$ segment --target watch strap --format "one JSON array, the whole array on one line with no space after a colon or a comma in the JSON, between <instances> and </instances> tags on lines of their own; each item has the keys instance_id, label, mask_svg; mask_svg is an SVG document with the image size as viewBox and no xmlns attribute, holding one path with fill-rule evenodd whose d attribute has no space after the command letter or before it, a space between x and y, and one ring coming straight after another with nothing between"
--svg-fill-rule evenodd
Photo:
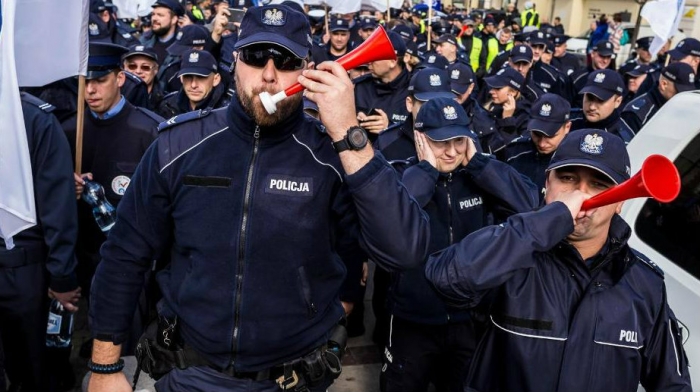
<instances>
[{"instance_id":1,"label":"watch strap","mask_svg":"<svg viewBox=\"0 0 700 392\"><path fill-rule=\"evenodd\" d=\"M90 371L97 374L112 374L117 373L123 370L125 364L124 363L123 359L120 358L116 363L110 364L96 364L90 359L87 366Z\"/></svg>"}]
</instances>

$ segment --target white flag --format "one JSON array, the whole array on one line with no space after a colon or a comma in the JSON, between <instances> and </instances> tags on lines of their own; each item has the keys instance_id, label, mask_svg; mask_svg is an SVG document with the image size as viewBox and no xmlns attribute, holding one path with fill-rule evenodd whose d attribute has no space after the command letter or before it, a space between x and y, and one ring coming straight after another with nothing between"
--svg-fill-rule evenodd
<instances>
[{"instance_id":1,"label":"white flag","mask_svg":"<svg viewBox=\"0 0 700 392\"><path fill-rule=\"evenodd\" d=\"M362 0L324 0L332 8L330 11L331 14L345 14L352 13L360 11Z\"/></svg>"},{"instance_id":2,"label":"white flag","mask_svg":"<svg viewBox=\"0 0 700 392\"><path fill-rule=\"evenodd\" d=\"M685 0L658 0L647 2L644 6L641 12L641 16L648 21L651 28L655 35L649 50L652 56L655 56L666 42L678 30L678 26L682 17L682 12L685 5Z\"/></svg>"},{"instance_id":3,"label":"white flag","mask_svg":"<svg viewBox=\"0 0 700 392\"><path fill-rule=\"evenodd\" d=\"M402 8L403 0L362 0L362 4L370 5L380 12L386 12L387 8L387 4L390 8L394 8L398 9Z\"/></svg>"},{"instance_id":4,"label":"white flag","mask_svg":"<svg viewBox=\"0 0 700 392\"><path fill-rule=\"evenodd\" d=\"M89 0L21 0L21 6L16 9L14 21L15 47L15 57L18 73L18 84L23 87L41 86L67 77L86 74L88 46L87 33ZM13 2L18 0L2 0L3 5L6 1Z\"/></svg>"},{"instance_id":5,"label":"white flag","mask_svg":"<svg viewBox=\"0 0 700 392\"><path fill-rule=\"evenodd\" d=\"M118 9L117 14L119 19L133 19L148 15L150 14L152 9L151 5L155 3L156 0L112 0L112 2Z\"/></svg>"},{"instance_id":6,"label":"white flag","mask_svg":"<svg viewBox=\"0 0 700 392\"><path fill-rule=\"evenodd\" d=\"M17 7L18 0L0 0L0 237L4 238L9 250L12 246L11 237L36 224L36 217L31 164L18 86L39 86L67 77L85 73L87 62L87 0L21 0L21 7Z\"/></svg>"}]
</instances>

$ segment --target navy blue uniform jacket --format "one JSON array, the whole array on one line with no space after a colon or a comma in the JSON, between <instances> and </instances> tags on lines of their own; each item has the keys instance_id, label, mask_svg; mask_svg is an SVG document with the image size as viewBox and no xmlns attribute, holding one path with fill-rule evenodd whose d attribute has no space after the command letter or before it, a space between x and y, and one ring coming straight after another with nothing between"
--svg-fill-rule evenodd
<instances>
[{"instance_id":1,"label":"navy blue uniform jacket","mask_svg":"<svg viewBox=\"0 0 700 392\"><path fill-rule=\"evenodd\" d=\"M580 392L635 392L640 381L647 391L691 391L687 362L682 346L680 331L676 319L668 305L662 271L627 245L631 229L618 215L613 216L607 242L589 268L572 245L564 240L573 230L572 214L562 202L554 202L537 211L510 216L505 224L487 227L468 236L458 244L430 256L426 269L426 275L448 302L457 306L470 307L486 301L490 310L490 324L474 356L465 391Z\"/></svg>"},{"instance_id":2,"label":"navy blue uniform jacket","mask_svg":"<svg viewBox=\"0 0 700 392\"><path fill-rule=\"evenodd\" d=\"M297 358L326 343L331 329L344 316L338 295L347 270L342 259L362 256L357 238L372 259L388 269L413 267L427 255L428 219L400 182L396 173L379 154L355 174L346 176L329 137L318 131L319 124L304 115L301 107L276 127L260 128L243 110L236 96L227 108L187 113L161 124L160 135L144 156L117 211L117 221L101 251L103 257L94 279L91 308L93 334L103 340L123 341L142 282L141 275L150 267L151 261L168 252L172 263L156 276L164 297L161 315L178 316L184 341L213 363L224 368L232 364L237 371L257 371Z\"/></svg>"},{"instance_id":3,"label":"navy blue uniform jacket","mask_svg":"<svg viewBox=\"0 0 700 392\"><path fill-rule=\"evenodd\" d=\"M536 188L530 181L506 164L483 154L476 153L465 167L461 167L450 173L439 173L428 161L423 161L406 169L403 175L403 181L409 191L430 216L430 238L429 253L441 250L457 242L469 234L496 221L502 221L512 213L531 211L539 204ZM426 280L423 263L416 268L393 274L392 290L390 294L390 309L392 313L404 319L419 323L437 325L468 320L469 312L448 308Z\"/></svg>"}]
</instances>

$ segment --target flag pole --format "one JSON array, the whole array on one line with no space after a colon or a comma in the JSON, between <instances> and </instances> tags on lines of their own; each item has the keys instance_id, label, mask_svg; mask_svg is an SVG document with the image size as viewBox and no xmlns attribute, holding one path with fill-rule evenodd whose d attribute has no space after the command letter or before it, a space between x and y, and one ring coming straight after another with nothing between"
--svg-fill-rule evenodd
<instances>
[{"instance_id":1,"label":"flag pole","mask_svg":"<svg viewBox=\"0 0 700 392\"><path fill-rule=\"evenodd\" d=\"M431 51L431 46L432 26L431 28L432 22L432 0L428 1L428 12L427 41L427 51Z\"/></svg>"},{"instance_id":2,"label":"flag pole","mask_svg":"<svg viewBox=\"0 0 700 392\"><path fill-rule=\"evenodd\" d=\"M83 130L85 106L85 76L79 74L78 85L78 92L76 124L76 139L75 143L76 148L75 165L75 171L79 176L81 173L83 143Z\"/></svg>"},{"instance_id":3,"label":"flag pole","mask_svg":"<svg viewBox=\"0 0 700 392\"><path fill-rule=\"evenodd\" d=\"M391 21L390 12L390 1L392 0L387 0L387 4L386 19L387 24Z\"/></svg>"},{"instance_id":4,"label":"flag pole","mask_svg":"<svg viewBox=\"0 0 700 392\"><path fill-rule=\"evenodd\" d=\"M324 6L325 14L324 18L325 26L325 34L328 34L330 38L329 23L329 18L328 7L327 3L324 2Z\"/></svg>"}]
</instances>

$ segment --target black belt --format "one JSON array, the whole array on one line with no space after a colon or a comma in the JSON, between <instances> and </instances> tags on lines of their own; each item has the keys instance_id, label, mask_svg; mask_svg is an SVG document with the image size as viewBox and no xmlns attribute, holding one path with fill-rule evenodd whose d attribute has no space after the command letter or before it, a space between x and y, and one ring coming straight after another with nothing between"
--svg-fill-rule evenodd
<instances>
[{"instance_id":1,"label":"black belt","mask_svg":"<svg viewBox=\"0 0 700 392\"><path fill-rule=\"evenodd\" d=\"M0 268L15 268L38 263L44 262L46 258L46 253L43 247L22 247L18 246L10 250L0 251Z\"/></svg>"}]
</instances>

